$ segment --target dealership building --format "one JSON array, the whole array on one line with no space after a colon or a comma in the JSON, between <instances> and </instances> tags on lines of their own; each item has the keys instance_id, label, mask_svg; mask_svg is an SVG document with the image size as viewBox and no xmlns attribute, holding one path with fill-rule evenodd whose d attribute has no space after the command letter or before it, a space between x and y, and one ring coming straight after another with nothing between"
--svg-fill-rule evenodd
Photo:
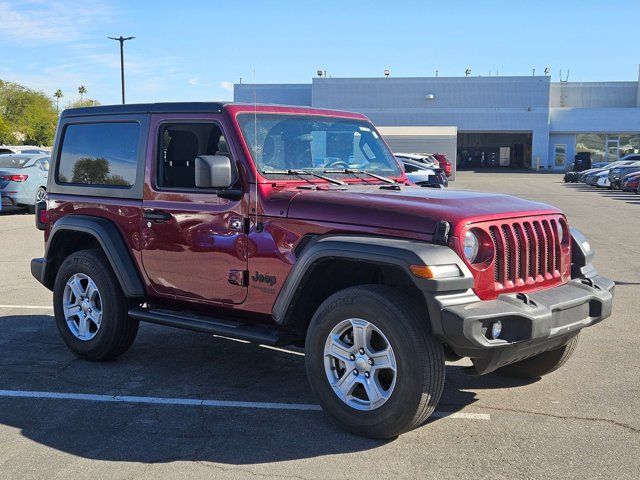
<instances>
[{"instance_id":1,"label":"dealership building","mask_svg":"<svg viewBox=\"0 0 640 480\"><path fill-rule=\"evenodd\" d=\"M374 122L395 152L443 152L460 167L485 168L493 167L564 170L572 163L576 153L589 151L592 161L613 161L628 153L640 152L640 81L582 82L554 82L547 76L435 77L407 78L387 77L375 78L328 78L321 76L306 84L234 84L234 101L298 105L363 112Z\"/></svg>"}]
</instances>

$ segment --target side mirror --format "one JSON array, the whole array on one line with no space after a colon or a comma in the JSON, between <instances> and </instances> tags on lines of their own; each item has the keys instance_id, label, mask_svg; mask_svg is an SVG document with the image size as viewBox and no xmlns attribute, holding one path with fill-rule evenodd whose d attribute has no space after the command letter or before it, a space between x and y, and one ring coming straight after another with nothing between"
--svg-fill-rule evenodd
<instances>
[{"instance_id":1,"label":"side mirror","mask_svg":"<svg viewBox=\"0 0 640 480\"><path fill-rule=\"evenodd\" d=\"M195 163L195 184L197 188L225 189L230 187L235 183L237 176L235 165L229 157L222 155L203 155L196 157Z\"/></svg>"}]
</instances>

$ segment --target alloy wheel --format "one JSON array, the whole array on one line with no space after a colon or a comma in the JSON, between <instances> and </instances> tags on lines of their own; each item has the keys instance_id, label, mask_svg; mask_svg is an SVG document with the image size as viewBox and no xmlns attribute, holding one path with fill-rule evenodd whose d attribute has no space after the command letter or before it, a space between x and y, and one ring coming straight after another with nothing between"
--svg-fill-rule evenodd
<instances>
[{"instance_id":1,"label":"alloy wheel","mask_svg":"<svg viewBox=\"0 0 640 480\"><path fill-rule=\"evenodd\" d=\"M82 341L88 341L94 338L100 328L102 321L102 302L100 293L95 283L88 275L81 273L77 273L70 277L65 286L63 296L63 309L66 322L69 329L76 338Z\"/></svg>"},{"instance_id":2,"label":"alloy wheel","mask_svg":"<svg viewBox=\"0 0 640 480\"><path fill-rule=\"evenodd\" d=\"M394 351L387 337L371 322L358 318L351 318L341 322L333 328L325 343L324 354L325 373L334 392L344 403L357 410L370 411L379 408L391 397L396 383L397 367Z\"/></svg>"}]
</instances>

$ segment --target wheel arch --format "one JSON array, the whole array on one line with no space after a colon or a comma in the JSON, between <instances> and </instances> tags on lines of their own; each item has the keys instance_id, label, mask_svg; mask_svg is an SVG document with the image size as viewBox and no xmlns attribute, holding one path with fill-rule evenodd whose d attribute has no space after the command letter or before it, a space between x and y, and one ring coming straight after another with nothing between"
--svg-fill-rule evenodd
<instances>
[{"instance_id":1,"label":"wheel arch","mask_svg":"<svg viewBox=\"0 0 640 480\"><path fill-rule=\"evenodd\" d=\"M276 323L294 328L301 333L305 331L315 311L326 298L340 290L358 285L377 284L400 288L414 299L425 312L425 320L431 329L428 297L433 293L444 290L466 290L473 287L473 278L461 259L449 247L420 241L393 238L341 235L328 235L314 238L304 248L287 278L273 306L272 315ZM435 265L457 263L464 275L460 278L441 280L428 280L416 277L409 269L410 265Z\"/></svg>"},{"instance_id":2,"label":"wheel arch","mask_svg":"<svg viewBox=\"0 0 640 480\"><path fill-rule=\"evenodd\" d=\"M80 215L70 215L56 221L50 233L45 250L46 268L43 274L43 282L48 288L52 289L58 269L66 257L75 251L91 248L97 248L101 250L107 259L126 296L130 298L143 297L145 292L142 280L127 246L120 232L114 223L103 218Z\"/></svg>"}]
</instances>

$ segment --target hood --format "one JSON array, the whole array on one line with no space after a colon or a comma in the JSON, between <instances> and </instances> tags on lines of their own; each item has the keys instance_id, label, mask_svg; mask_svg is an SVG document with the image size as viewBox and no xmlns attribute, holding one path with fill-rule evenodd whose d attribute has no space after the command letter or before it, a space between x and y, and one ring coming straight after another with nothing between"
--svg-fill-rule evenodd
<instances>
[{"instance_id":1,"label":"hood","mask_svg":"<svg viewBox=\"0 0 640 480\"><path fill-rule=\"evenodd\" d=\"M503 194L425 188L414 186L404 186L398 191L374 185L369 186L351 186L346 189L314 190L301 190L290 201L287 216L294 219L365 226L391 230L399 230L430 234L434 233L437 222L444 220L452 224L455 231L471 221L486 220L541 214L562 213L556 208L542 203L534 202Z\"/></svg>"}]
</instances>

